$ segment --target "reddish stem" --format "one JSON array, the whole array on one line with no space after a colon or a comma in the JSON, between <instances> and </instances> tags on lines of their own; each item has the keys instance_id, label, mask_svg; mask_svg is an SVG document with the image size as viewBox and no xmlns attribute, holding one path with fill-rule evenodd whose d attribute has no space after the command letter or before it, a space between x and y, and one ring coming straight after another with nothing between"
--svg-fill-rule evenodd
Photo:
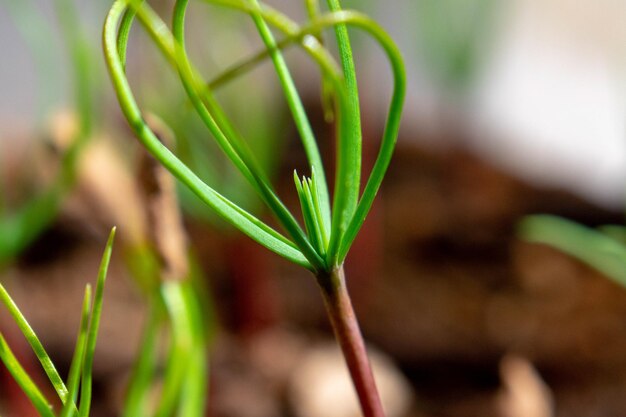
<instances>
[{"instance_id":1,"label":"reddish stem","mask_svg":"<svg viewBox=\"0 0 626 417\"><path fill-rule=\"evenodd\" d=\"M385 416L380 398L373 375L361 333L345 283L343 267L339 266L330 273L320 273L317 277L322 290L327 310L336 338L340 345L359 399L364 417L381 417Z\"/></svg>"}]
</instances>

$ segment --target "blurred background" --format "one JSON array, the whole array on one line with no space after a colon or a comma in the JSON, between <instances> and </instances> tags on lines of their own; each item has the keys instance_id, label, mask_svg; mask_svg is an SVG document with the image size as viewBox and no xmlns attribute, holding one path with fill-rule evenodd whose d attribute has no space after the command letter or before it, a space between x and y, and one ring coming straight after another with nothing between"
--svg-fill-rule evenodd
<instances>
[{"instance_id":1,"label":"blurred background","mask_svg":"<svg viewBox=\"0 0 626 417\"><path fill-rule=\"evenodd\" d=\"M626 179L626 4L623 0L439 0L345 1L342 5L373 15L397 42L407 64L408 92L398 147L383 188L346 264L348 283L366 340L371 344L390 416L467 417L614 416L626 412L626 291L589 266L548 246L525 242L516 235L519 222L528 214L552 213L590 227L623 223ZM150 229L137 162L141 152L120 113L101 57L100 34L108 2L31 1L0 0L0 277L63 370L70 363L84 282L93 281L109 228L117 223L120 235L109 277L96 362L96 416L118 416L126 380L132 367L146 313L140 284L132 272L136 248ZM188 249L195 254L215 327L209 355L211 374L208 416L354 416L354 407L319 408L321 404L349 404L350 391L341 392L342 365L333 349L332 335L313 277L258 246L220 221L182 187L177 192ZM176 76L138 26L132 31L128 59L128 74L140 102L181 157L210 184L257 215L268 218L258 200L224 160L188 104ZM297 207L291 172L306 169L305 159L272 66L267 63L218 91L218 97L291 207ZM229 10L192 1L187 34L192 58L208 79L262 47L250 19ZM365 167L372 165L384 124L392 80L381 50L361 32L351 32L360 87ZM325 122L319 72L303 54L294 48L285 52L327 162L332 160L332 126ZM11 417L32 414L5 374L0 374L0 414ZM37 366L4 310L0 310L0 328L35 374ZM267 1L300 22L307 18L303 1ZM170 1L150 2L166 21L170 18Z\"/></svg>"}]
</instances>

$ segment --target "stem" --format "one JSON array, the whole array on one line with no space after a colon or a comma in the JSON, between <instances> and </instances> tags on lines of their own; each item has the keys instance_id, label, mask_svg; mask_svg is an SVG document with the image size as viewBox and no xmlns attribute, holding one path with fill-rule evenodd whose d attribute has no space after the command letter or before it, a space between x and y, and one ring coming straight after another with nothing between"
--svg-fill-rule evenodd
<instances>
[{"instance_id":1,"label":"stem","mask_svg":"<svg viewBox=\"0 0 626 417\"><path fill-rule=\"evenodd\" d=\"M346 286L343 265L335 268L330 272L322 272L317 275L317 279L322 291L328 315L334 331L335 336L340 346L348 367L361 407L364 417L384 417L385 415L366 351L364 342Z\"/></svg>"}]
</instances>

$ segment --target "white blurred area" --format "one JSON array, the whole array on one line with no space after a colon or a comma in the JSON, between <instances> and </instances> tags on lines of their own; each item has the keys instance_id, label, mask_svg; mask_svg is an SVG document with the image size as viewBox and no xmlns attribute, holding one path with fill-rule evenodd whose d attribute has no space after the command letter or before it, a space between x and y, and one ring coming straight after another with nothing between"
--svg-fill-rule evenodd
<instances>
[{"instance_id":1,"label":"white blurred area","mask_svg":"<svg viewBox=\"0 0 626 417\"><path fill-rule=\"evenodd\" d=\"M494 36L496 41L483 67L474 91L472 117L475 130L473 147L494 162L537 184L567 188L603 205L618 207L623 206L626 183L626 0L512 0L510 7L502 9Z\"/></svg>"}]
</instances>

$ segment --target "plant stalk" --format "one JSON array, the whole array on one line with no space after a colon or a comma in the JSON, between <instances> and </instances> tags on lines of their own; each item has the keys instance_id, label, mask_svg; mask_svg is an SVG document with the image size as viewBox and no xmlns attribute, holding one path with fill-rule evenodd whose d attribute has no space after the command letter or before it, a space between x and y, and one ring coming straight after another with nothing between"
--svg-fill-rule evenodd
<instances>
[{"instance_id":1,"label":"plant stalk","mask_svg":"<svg viewBox=\"0 0 626 417\"><path fill-rule=\"evenodd\" d=\"M385 416L380 398L373 375L363 339L346 286L343 265L335 268L330 272L322 272L317 274L317 279L322 291L328 315L334 331L335 336L340 346L351 376L361 407L364 417L381 417Z\"/></svg>"}]
</instances>

